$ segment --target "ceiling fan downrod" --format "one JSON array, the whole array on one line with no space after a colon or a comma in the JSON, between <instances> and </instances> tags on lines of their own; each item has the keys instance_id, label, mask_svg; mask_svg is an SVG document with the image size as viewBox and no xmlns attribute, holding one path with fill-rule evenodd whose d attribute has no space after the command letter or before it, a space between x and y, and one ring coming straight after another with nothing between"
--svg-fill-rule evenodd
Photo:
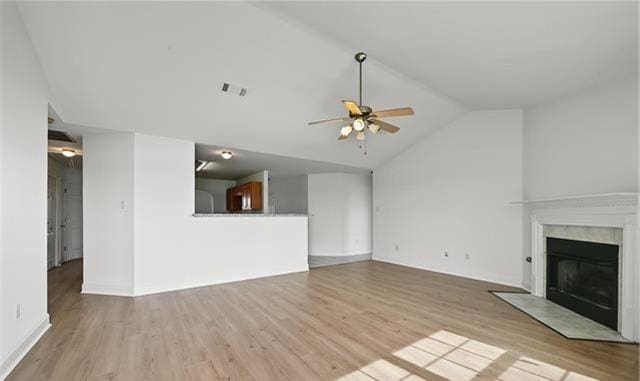
<instances>
[{"instance_id":1,"label":"ceiling fan downrod","mask_svg":"<svg viewBox=\"0 0 640 381\"><path fill-rule=\"evenodd\" d=\"M362 99L362 63L366 60L367 56L365 52L360 52L355 55L355 59L359 64L359 106L363 106Z\"/></svg>"}]
</instances>

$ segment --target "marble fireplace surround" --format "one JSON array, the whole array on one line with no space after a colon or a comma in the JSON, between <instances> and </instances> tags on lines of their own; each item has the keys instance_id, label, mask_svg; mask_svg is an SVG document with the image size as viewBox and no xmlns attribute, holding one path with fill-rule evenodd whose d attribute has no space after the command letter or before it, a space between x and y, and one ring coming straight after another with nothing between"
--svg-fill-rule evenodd
<instances>
[{"instance_id":1,"label":"marble fireplace surround","mask_svg":"<svg viewBox=\"0 0 640 381\"><path fill-rule=\"evenodd\" d=\"M618 330L622 336L635 342L640 342L640 280L640 260L638 256L637 235L638 193L616 193L612 194L586 195L563 198L525 201L521 203L527 207L530 217L531 239L531 262L532 268L531 293L536 296L545 297L546 289L546 265L545 244L547 236L606 243L611 243L621 245L619 256L619 299Z\"/></svg>"}]
</instances>

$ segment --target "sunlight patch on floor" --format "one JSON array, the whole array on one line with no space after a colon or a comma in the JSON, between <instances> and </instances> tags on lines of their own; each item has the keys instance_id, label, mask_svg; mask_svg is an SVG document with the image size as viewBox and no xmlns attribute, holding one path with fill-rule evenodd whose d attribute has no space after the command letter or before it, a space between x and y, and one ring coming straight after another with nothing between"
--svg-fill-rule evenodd
<instances>
[{"instance_id":1,"label":"sunlight patch on floor","mask_svg":"<svg viewBox=\"0 0 640 381\"><path fill-rule=\"evenodd\" d=\"M513 364L503 373L499 377L499 381L529 381L527 380L536 381L597 381L596 379L573 372L569 372L562 368L526 357L522 357Z\"/></svg>"},{"instance_id":2,"label":"sunlight patch on floor","mask_svg":"<svg viewBox=\"0 0 640 381\"><path fill-rule=\"evenodd\" d=\"M471 381L507 352L507 350L443 330L421 339L392 353L397 358L429 372L447 379L457 381ZM496 378L500 381L599 381L595 379L547 363L523 356L512 363ZM414 373L388 361L380 359L365 366L338 379L342 381L364 380L371 381L415 381L424 379Z\"/></svg>"},{"instance_id":3,"label":"sunlight patch on floor","mask_svg":"<svg viewBox=\"0 0 640 381\"><path fill-rule=\"evenodd\" d=\"M381 380L390 381L415 381L424 380L423 378L419 377L412 373L385 360L380 359L338 379L340 381L383 381Z\"/></svg>"}]
</instances>

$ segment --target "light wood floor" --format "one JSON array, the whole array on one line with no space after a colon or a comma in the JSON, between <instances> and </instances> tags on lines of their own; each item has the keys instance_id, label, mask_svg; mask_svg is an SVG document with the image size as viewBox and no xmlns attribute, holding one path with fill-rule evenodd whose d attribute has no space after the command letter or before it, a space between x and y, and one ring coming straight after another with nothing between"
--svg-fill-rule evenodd
<instances>
[{"instance_id":1,"label":"light wood floor","mask_svg":"<svg viewBox=\"0 0 640 381\"><path fill-rule=\"evenodd\" d=\"M312 380L316 379L409 380L538 380L569 381L596 379L605 380L638 380L638 346L568 340L521 313L489 293L488 289L510 289L506 287L372 261L315 269L308 272L135 298L80 295L82 262L76 261L50 272L50 311L53 326L11 374L8 380L110 380L231 379Z\"/></svg>"}]
</instances>

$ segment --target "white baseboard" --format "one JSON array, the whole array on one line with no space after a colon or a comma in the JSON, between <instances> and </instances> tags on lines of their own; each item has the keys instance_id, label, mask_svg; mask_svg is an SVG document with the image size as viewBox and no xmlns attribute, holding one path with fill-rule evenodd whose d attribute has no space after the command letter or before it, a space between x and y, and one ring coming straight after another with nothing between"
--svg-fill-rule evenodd
<instances>
[{"instance_id":1,"label":"white baseboard","mask_svg":"<svg viewBox=\"0 0 640 381\"><path fill-rule=\"evenodd\" d=\"M442 274L449 275L475 280L498 284L522 289L522 285L505 281L492 279L488 277L474 276L463 274L432 269L426 267L409 264L404 263L386 258L377 258L374 256L371 260L382 262L423 270Z\"/></svg>"},{"instance_id":2,"label":"white baseboard","mask_svg":"<svg viewBox=\"0 0 640 381\"><path fill-rule=\"evenodd\" d=\"M362 261L367 261L372 259L372 253L366 253L351 255L337 255L333 256L323 255L309 255L308 258L309 268L315 268L334 265L345 264Z\"/></svg>"},{"instance_id":3,"label":"white baseboard","mask_svg":"<svg viewBox=\"0 0 640 381\"><path fill-rule=\"evenodd\" d=\"M321 257L344 257L348 256L369 255L373 255L372 251L353 251L351 252L329 252L315 253L309 252L308 256Z\"/></svg>"},{"instance_id":4,"label":"white baseboard","mask_svg":"<svg viewBox=\"0 0 640 381\"><path fill-rule=\"evenodd\" d=\"M274 272L265 274L253 275L242 277L235 277L227 279L188 283L184 284L164 287L160 286L140 287L135 288L133 296L140 296L154 294L177 291L201 287L211 286L221 284L230 283L249 280L265 278L269 277L289 274L309 271L309 266L302 266L298 268L282 272Z\"/></svg>"},{"instance_id":5,"label":"white baseboard","mask_svg":"<svg viewBox=\"0 0 640 381\"><path fill-rule=\"evenodd\" d=\"M82 287L82 293L85 294L106 295L115 296L122 296L129 297L134 296L132 290L132 285L128 284L107 284L91 283L83 282Z\"/></svg>"},{"instance_id":6,"label":"white baseboard","mask_svg":"<svg viewBox=\"0 0 640 381\"><path fill-rule=\"evenodd\" d=\"M8 354L2 361L0 364L0 380L4 380L17 365L38 341L42 336L51 326L48 313L28 334L24 336L20 343L12 350Z\"/></svg>"}]
</instances>

